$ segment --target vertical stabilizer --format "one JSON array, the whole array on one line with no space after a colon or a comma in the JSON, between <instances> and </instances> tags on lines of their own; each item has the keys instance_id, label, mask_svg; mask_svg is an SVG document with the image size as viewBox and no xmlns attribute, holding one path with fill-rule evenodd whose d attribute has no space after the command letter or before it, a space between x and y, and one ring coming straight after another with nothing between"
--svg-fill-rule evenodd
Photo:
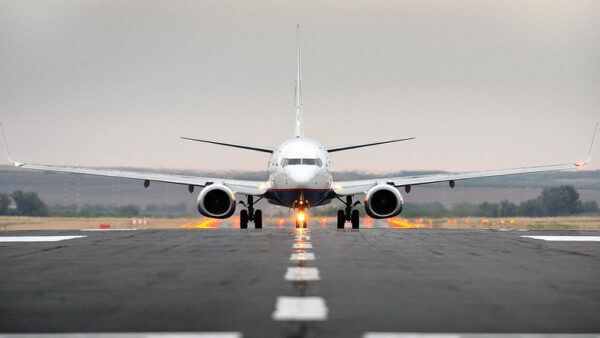
<instances>
[{"instance_id":1,"label":"vertical stabilizer","mask_svg":"<svg viewBox=\"0 0 600 338\"><path fill-rule=\"evenodd\" d=\"M300 43L300 26L301 25L297 24L297 77L296 81L295 102L295 137L299 138L303 137L302 120L302 116L301 93L302 95L301 86L301 66Z\"/></svg>"}]
</instances>

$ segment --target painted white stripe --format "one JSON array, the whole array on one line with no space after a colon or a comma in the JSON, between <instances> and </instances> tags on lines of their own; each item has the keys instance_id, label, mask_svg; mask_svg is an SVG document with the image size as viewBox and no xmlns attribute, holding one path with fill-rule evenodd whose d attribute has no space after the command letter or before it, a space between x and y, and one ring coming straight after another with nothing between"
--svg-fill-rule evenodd
<instances>
[{"instance_id":1,"label":"painted white stripe","mask_svg":"<svg viewBox=\"0 0 600 338\"><path fill-rule=\"evenodd\" d=\"M273 320L290 320L299 321L326 320L328 311L324 299L321 297L278 297L275 310L272 315Z\"/></svg>"},{"instance_id":2,"label":"painted white stripe","mask_svg":"<svg viewBox=\"0 0 600 338\"><path fill-rule=\"evenodd\" d=\"M99 229L82 229L79 231L134 231L138 230L137 228L127 229L126 228L120 229L103 229L97 228Z\"/></svg>"},{"instance_id":3,"label":"painted white stripe","mask_svg":"<svg viewBox=\"0 0 600 338\"><path fill-rule=\"evenodd\" d=\"M294 243L293 246L294 249L312 249L312 245L311 244L303 243Z\"/></svg>"},{"instance_id":4,"label":"painted white stripe","mask_svg":"<svg viewBox=\"0 0 600 338\"><path fill-rule=\"evenodd\" d=\"M483 334L479 333L475 334L471 333L470 334L454 333L405 333L383 332L367 332L363 334L363 338L438 338L501 338L505 337L524 338L546 338L544 337L553 338L599 338L600 335L594 334L518 334L520 333L512 334L503 333L501 334Z\"/></svg>"},{"instance_id":5,"label":"painted white stripe","mask_svg":"<svg viewBox=\"0 0 600 338\"><path fill-rule=\"evenodd\" d=\"M305 260L315 260L315 258L314 253L295 253L291 255L290 260L294 261Z\"/></svg>"},{"instance_id":6,"label":"painted white stripe","mask_svg":"<svg viewBox=\"0 0 600 338\"><path fill-rule=\"evenodd\" d=\"M530 238L539 240L550 241L576 241L581 242L579 241L588 242L586 241L595 242L600 241L600 236L521 236L525 238Z\"/></svg>"},{"instance_id":7,"label":"painted white stripe","mask_svg":"<svg viewBox=\"0 0 600 338\"><path fill-rule=\"evenodd\" d=\"M98 338L102 337L145 338L171 338L169 337L178 338L241 338L244 336L239 332L181 332L171 333L167 332L163 333L159 333L71 333L55 334L57 333L49 334L2 334L1 337L20 338L48 338L52 337L75 338Z\"/></svg>"},{"instance_id":8,"label":"painted white stripe","mask_svg":"<svg viewBox=\"0 0 600 338\"><path fill-rule=\"evenodd\" d=\"M316 267L288 267L284 278L289 281L313 281L320 280L319 271Z\"/></svg>"},{"instance_id":9,"label":"painted white stripe","mask_svg":"<svg viewBox=\"0 0 600 338\"><path fill-rule=\"evenodd\" d=\"M0 242L53 242L72 239L87 237L85 236L8 236L6 237L0 237Z\"/></svg>"},{"instance_id":10,"label":"painted white stripe","mask_svg":"<svg viewBox=\"0 0 600 338\"><path fill-rule=\"evenodd\" d=\"M310 241L310 236L297 236L296 235L295 240L303 240Z\"/></svg>"}]
</instances>

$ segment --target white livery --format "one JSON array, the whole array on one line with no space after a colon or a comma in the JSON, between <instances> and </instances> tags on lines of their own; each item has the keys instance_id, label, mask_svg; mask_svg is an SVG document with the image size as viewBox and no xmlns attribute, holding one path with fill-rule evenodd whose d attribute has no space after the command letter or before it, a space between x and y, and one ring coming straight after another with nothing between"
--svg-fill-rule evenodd
<instances>
[{"instance_id":1,"label":"white livery","mask_svg":"<svg viewBox=\"0 0 600 338\"><path fill-rule=\"evenodd\" d=\"M271 204L294 209L297 215L296 227L307 227L307 211L311 208L328 204L336 198L345 205L344 209L338 211L337 224L338 228L344 228L346 222L351 222L353 228L359 228L359 212L354 208L359 204L363 203L368 216L379 219L393 217L401 213L403 205L403 199L400 189L409 193L413 185L441 182L449 182L450 187L455 187L455 181L467 179L538 172L574 169L584 166L590 159L598 125L597 123L588 157L586 162L533 167L462 173L396 177L384 177L376 179L349 181L333 181L329 153L382 144L410 140L415 138L407 138L361 144L332 147L325 147L315 141L304 138L302 126L300 43L300 30L297 26L297 74L295 96L295 137L274 148L220 142L186 137L182 139L271 153L268 167L269 181L253 181L142 172L20 163L12 160L4 138L8 159L17 168L117 177L142 180L145 187L148 187L151 181L165 182L186 185L190 193L197 187L201 188L198 197L198 210L202 215L215 218L229 218L236 212L237 205L241 205L240 218L240 228L247 228L249 222L253 222L256 228L262 228L262 212L254 208L255 203L264 198ZM354 201L356 196L365 196L363 201ZM246 197L244 201L238 201L237 196Z\"/></svg>"}]
</instances>

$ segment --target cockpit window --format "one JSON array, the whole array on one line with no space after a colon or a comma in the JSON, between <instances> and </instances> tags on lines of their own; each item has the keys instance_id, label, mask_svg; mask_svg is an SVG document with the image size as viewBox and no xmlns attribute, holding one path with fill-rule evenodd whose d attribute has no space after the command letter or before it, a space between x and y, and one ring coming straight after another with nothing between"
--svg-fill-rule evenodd
<instances>
[{"instance_id":1,"label":"cockpit window","mask_svg":"<svg viewBox=\"0 0 600 338\"><path fill-rule=\"evenodd\" d=\"M315 165L319 167L323 166L322 165L322 161L319 159L292 159L284 158L281 163L282 167L285 167L289 165Z\"/></svg>"}]
</instances>

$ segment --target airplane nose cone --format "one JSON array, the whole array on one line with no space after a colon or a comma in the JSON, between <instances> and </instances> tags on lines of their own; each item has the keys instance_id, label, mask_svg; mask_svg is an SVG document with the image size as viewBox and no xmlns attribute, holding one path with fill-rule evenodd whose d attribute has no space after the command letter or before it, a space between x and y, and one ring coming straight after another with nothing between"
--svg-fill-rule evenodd
<instances>
[{"instance_id":1,"label":"airplane nose cone","mask_svg":"<svg viewBox=\"0 0 600 338\"><path fill-rule=\"evenodd\" d=\"M310 168L302 167L298 166L298 167L288 169L287 171L288 177L294 184L300 188L304 187L308 187L312 184L314 184L315 174L314 170Z\"/></svg>"}]
</instances>

